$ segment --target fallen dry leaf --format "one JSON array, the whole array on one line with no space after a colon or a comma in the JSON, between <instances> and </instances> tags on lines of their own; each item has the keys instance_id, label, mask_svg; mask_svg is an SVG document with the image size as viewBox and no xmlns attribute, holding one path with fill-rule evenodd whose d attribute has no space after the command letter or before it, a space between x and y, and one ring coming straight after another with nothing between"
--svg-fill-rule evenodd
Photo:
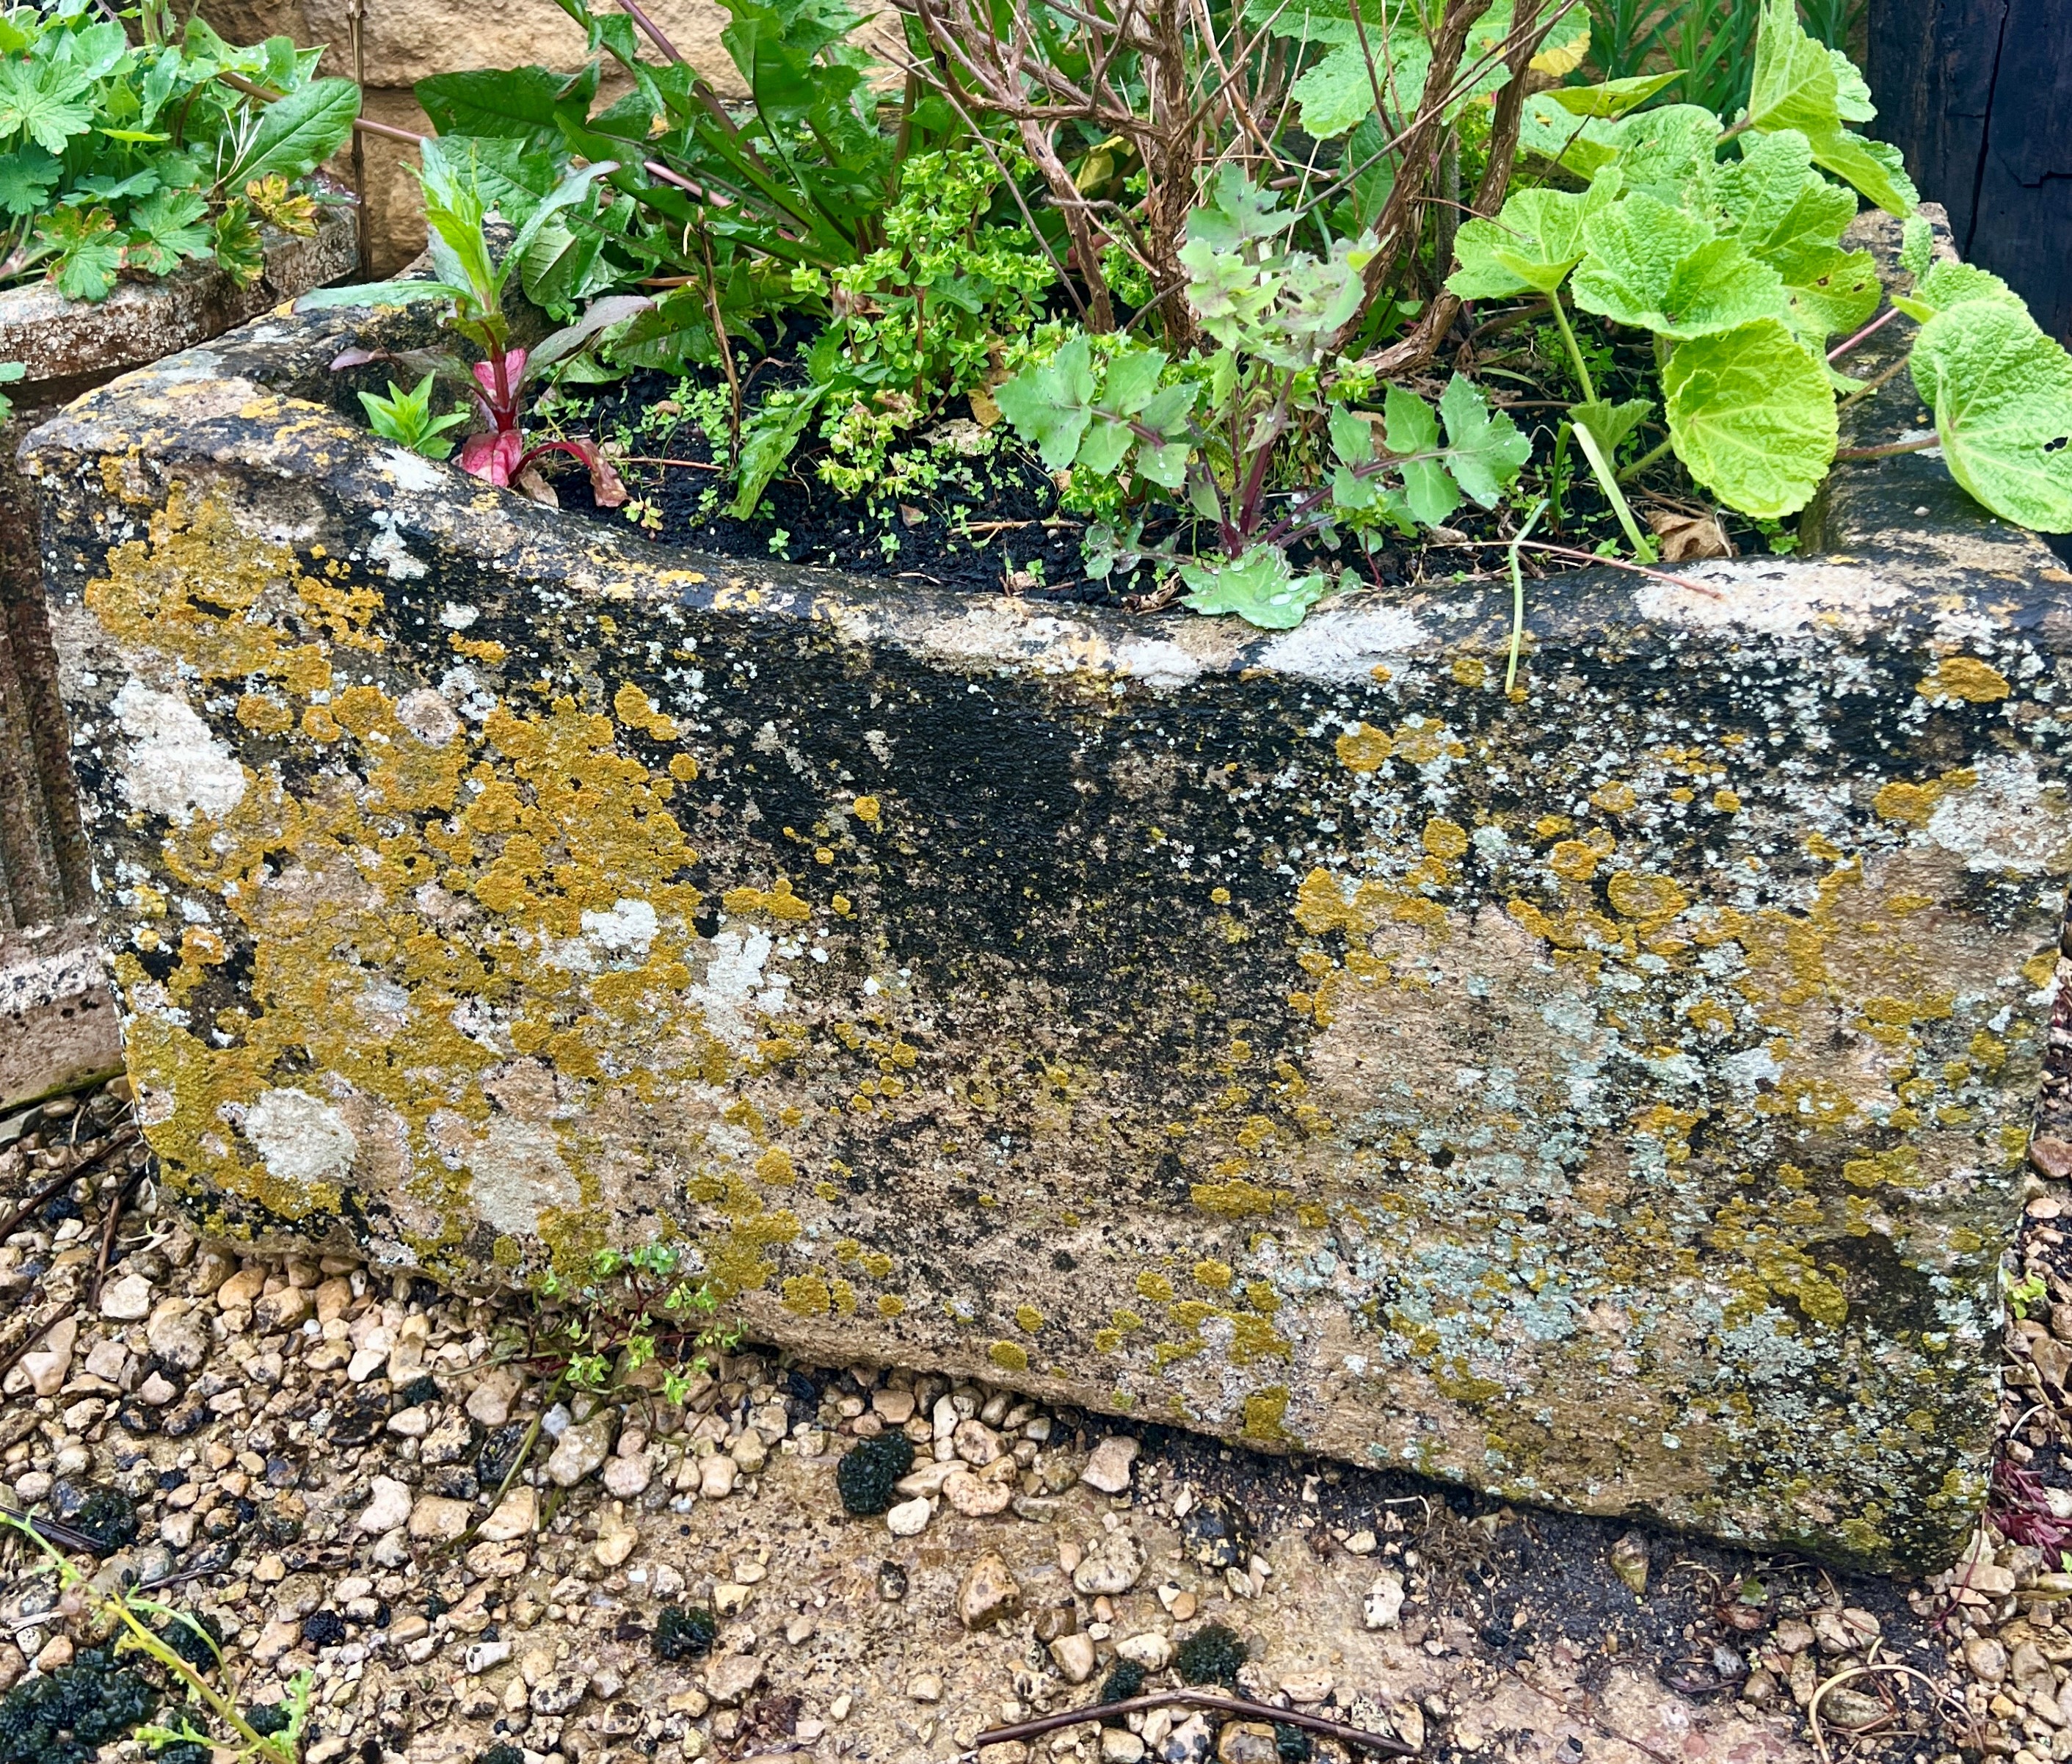
<instances>
[{"instance_id":1,"label":"fallen dry leaf","mask_svg":"<svg viewBox=\"0 0 2072 1764\"><path fill-rule=\"evenodd\" d=\"M1680 563L1709 558L1729 558L1735 555L1733 547L1716 515L1710 512L1696 514L1657 506L1645 511L1647 524L1661 544L1661 558L1667 563Z\"/></svg>"}]
</instances>

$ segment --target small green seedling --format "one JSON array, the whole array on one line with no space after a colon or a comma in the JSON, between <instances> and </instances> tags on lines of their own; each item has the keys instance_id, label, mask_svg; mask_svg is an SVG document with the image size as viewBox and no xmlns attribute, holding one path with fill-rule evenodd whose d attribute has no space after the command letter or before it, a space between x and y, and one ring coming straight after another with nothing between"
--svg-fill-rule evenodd
<instances>
[{"instance_id":1,"label":"small green seedling","mask_svg":"<svg viewBox=\"0 0 2072 1764\"><path fill-rule=\"evenodd\" d=\"M444 430L467 423L469 413L460 409L435 417L431 411L431 398L438 376L429 370L415 389L405 392L391 380L386 397L364 391L358 395L367 412L374 433L426 458L441 461L450 456L455 442L446 438Z\"/></svg>"}]
</instances>

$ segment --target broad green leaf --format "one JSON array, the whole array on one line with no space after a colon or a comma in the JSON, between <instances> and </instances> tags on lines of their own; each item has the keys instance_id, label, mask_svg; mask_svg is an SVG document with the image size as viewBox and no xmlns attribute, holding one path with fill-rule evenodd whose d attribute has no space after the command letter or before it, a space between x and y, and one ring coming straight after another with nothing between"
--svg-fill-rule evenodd
<instances>
[{"instance_id":1,"label":"broad green leaf","mask_svg":"<svg viewBox=\"0 0 2072 1764\"><path fill-rule=\"evenodd\" d=\"M1531 442L1507 413L1490 412L1481 388L1455 372L1440 398L1440 410L1445 423L1449 446L1446 463L1462 490L1485 508L1494 507L1531 455Z\"/></svg>"},{"instance_id":2,"label":"broad green leaf","mask_svg":"<svg viewBox=\"0 0 2072 1764\"><path fill-rule=\"evenodd\" d=\"M1721 161L1710 175L1707 194L1713 210L1725 220L1725 229L1753 253L1782 267L1779 256L1815 247L1833 247L1856 213L1857 200L1850 191L1831 183L1813 167L1811 142L1797 130L1752 138L1740 161Z\"/></svg>"},{"instance_id":3,"label":"broad green leaf","mask_svg":"<svg viewBox=\"0 0 2072 1764\"><path fill-rule=\"evenodd\" d=\"M569 81L568 76L534 65L514 68L459 72L437 75L417 82L413 92L438 135L508 138L542 146L559 141L556 103Z\"/></svg>"},{"instance_id":4,"label":"broad green leaf","mask_svg":"<svg viewBox=\"0 0 2072 1764\"><path fill-rule=\"evenodd\" d=\"M38 220L35 229L38 240L57 254L52 273L60 292L69 298L91 301L104 299L112 287L121 264L122 241L112 216L104 207L90 208L62 208Z\"/></svg>"},{"instance_id":5,"label":"broad green leaf","mask_svg":"<svg viewBox=\"0 0 2072 1764\"><path fill-rule=\"evenodd\" d=\"M1334 139L1376 113L1375 95L1376 83L1367 56L1356 42L1332 47L1294 82L1289 93L1300 107L1300 120L1304 131L1317 139ZM1383 92L1387 96L1386 64L1382 64Z\"/></svg>"},{"instance_id":6,"label":"broad green leaf","mask_svg":"<svg viewBox=\"0 0 2072 1764\"><path fill-rule=\"evenodd\" d=\"M1184 602L1190 609L1207 615L1234 613L1260 628L1289 629L1300 623L1309 608L1322 598L1328 585L1326 578L1317 573L1294 578L1284 554L1271 546L1256 546L1235 561L1193 561L1180 565L1179 574L1190 591Z\"/></svg>"},{"instance_id":7,"label":"broad green leaf","mask_svg":"<svg viewBox=\"0 0 2072 1764\"><path fill-rule=\"evenodd\" d=\"M1437 454L1441 449L1438 418L1424 400L1405 389L1392 384L1386 389L1384 401L1384 441L1391 454L1399 456ZM1460 487L1437 457L1410 458L1400 467L1407 503L1415 519L1426 526L1441 524L1460 504Z\"/></svg>"},{"instance_id":8,"label":"broad green leaf","mask_svg":"<svg viewBox=\"0 0 2072 1764\"><path fill-rule=\"evenodd\" d=\"M994 401L1023 441L1036 449L1045 468L1055 472L1070 468L1092 417L1092 403L1095 392L1089 339L1083 334L1072 336L1047 363L1026 369L996 389Z\"/></svg>"},{"instance_id":9,"label":"broad green leaf","mask_svg":"<svg viewBox=\"0 0 2072 1764\"><path fill-rule=\"evenodd\" d=\"M1721 129L1713 113L1694 105L1671 105L1613 119L1578 118L1564 111L1551 92L1534 94L1525 101L1521 138L1523 150L1557 162L1583 178L1592 178L1605 166L1618 165L1627 191L1643 190L1672 204L1679 204L1704 180L1712 166Z\"/></svg>"},{"instance_id":10,"label":"broad green leaf","mask_svg":"<svg viewBox=\"0 0 2072 1764\"><path fill-rule=\"evenodd\" d=\"M1803 508L1827 473L1838 442L1835 401L1820 362L1803 347L1779 319L1763 318L1724 332L1696 338L1678 346L1663 372L1667 417L1673 449L1694 476L1730 506L1752 516L1774 519Z\"/></svg>"},{"instance_id":11,"label":"broad green leaf","mask_svg":"<svg viewBox=\"0 0 2072 1764\"><path fill-rule=\"evenodd\" d=\"M1802 27L1794 0L1764 0L1756 38L1746 121L1751 129L1763 132L1794 129L1811 138L1839 130L1844 118L1841 85L1833 56Z\"/></svg>"},{"instance_id":12,"label":"broad green leaf","mask_svg":"<svg viewBox=\"0 0 2072 1764\"><path fill-rule=\"evenodd\" d=\"M1731 328L1783 308L1783 283L1776 269L1752 257L1733 239L1715 239L1705 222L1644 194L1635 194L1590 219L1585 229L1590 253L1575 270L1571 288L1577 306L1616 322L1644 327L1672 338L1687 338Z\"/></svg>"},{"instance_id":13,"label":"broad green leaf","mask_svg":"<svg viewBox=\"0 0 2072 1764\"><path fill-rule=\"evenodd\" d=\"M1872 254L1867 251L1845 253L1833 246L1809 245L1793 252L1775 253L1770 260L1782 278L1788 319L1796 331L1818 343L1836 333L1853 331L1877 313L1882 298L1882 286Z\"/></svg>"},{"instance_id":14,"label":"broad green leaf","mask_svg":"<svg viewBox=\"0 0 2072 1764\"><path fill-rule=\"evenodd\" d=\"M1585 254L1584 224L1615 201L1621 177L1614 167L1600 173L1587 191L1572 194L1544 187L1521 190L1509 195L1496 217L1470 220L1460 228L1454 246L1459 268L1447 278L1446 287L1464 299L1500 298L1527 290L1552 293Z\"/></svg>"},{"instance_id":15,"label":"broad green leaf","mask_svg":"<svg viewBox=\"0 0 2072 1764\"><path fill-rule=\"evenodd\" d=\"M1096 414L1078 450L1073 469L1090 473L1097 479L1112 475L1120 465L1137 438L1129 424Z\"/></svg>"},{"instance_id":16,"label":"broad green leaf","mask_svg":"<svg viewBox=\"0 0 2072 1764\"><path fill-rule=\"evenodd\" d=\"M2072 356L2038 328L2025 310L1988 298L1954 306L1930 317L1915 339L1911 360L1913 379L1923 401L1933 412L1945 462L1956 481L1996 515L2045 532L2072 531Z\"/></svg>"},{"instance_id":17,"label":"broad green leaf","mask_svg":"<svg viewBox=\"0 0 2072 1764\"><path fill-rule=\"evenodd\" d=\"M1663 73L1631 76L1581 87L1555 87L1544 94L1561 109L1577 117L1616 118L1635 109L1683 76L1680 69Z\"/></svg>"},{"instance_id":18,"label":"broad green leaf","mask_svg":"<svg viewBox=\"0 0 2072 1764\"><path fill-rule=\"evenodd\" d=\"M792 397L790 402L775 407L765 404L745 426L738 464L737 494L729 512L734 519L750 519L768 483L785 464L828 388L824 384Z\"/></svg>"},{"instance_id":19,"label":"broad green leaf","mask_svg":"<svg viewBox=\"0 0 2072 1764\"><path fill-rule=\"evenodd\" d=\"M1373 426L1364 417L1342 405L1334 404L1330 408L1329 433L1334 455L1343 465L1355 466L1367 463L1375 458Z\"/></svg>"},{"instance_id":20,"label":"broad green leaf","mask_svg":"<svg viewBox=\"0 0 2072 1764\"><path fill-rule=\"evenodd\" d=\"M314 80L261 109L257 126L226 181L231 187L240 188L247 182L278 174L292 180L302 177L337 151L349 138L360 108L360 93L352 81L340 78Z\"/></svg>"},{"instance_id":21,"label":"broad green leaf","mask_svg":"<svg viewBox=\"0 0 2072 1764\"><path fill-rule=\"evenodd\" d=\"M1159 378L1168 360L1165 352L1155 348L1138 348L1119 355L1109 363L1105 374L1101 401L1106 409L1128 416L1136 416L1149 404L1157 389Z\"/></svg>"}]
</instances>

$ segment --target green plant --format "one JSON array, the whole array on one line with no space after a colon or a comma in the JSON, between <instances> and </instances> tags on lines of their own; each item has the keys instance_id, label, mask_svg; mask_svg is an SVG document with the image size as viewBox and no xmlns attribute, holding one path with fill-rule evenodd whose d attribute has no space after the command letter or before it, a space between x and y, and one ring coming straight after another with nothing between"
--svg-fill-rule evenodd
<instances>
[{"instance_id":1,"label":"green plant","mask_svg":"<svg viewBox=\"0 0 2072 1764\"><path fill-rule=\"evenodd\" d=\"M741 450L734 515L747 516L816 413L828 451L818 467L821 479L845 495L865 494L883 480L887 451L902 435L935 415L944 399L979 386L987 376L999 337L1026 330L1034 319L1034 297L1052 281L1052 266L1022 232L984 221L1001 176L997 154L976 149L913 154L903 167L900 197L884 214L884 244L829 275L811 265L794 272L793 287L808 297L827 297L832 316L808 357L808 388L767 401L746 426Z\"/></svg>"},{"instance_id":2,"label":"green plant","mask_svg":"<svg viewBox=\"0 0 2072 1764\"><path fill-rule=\"evenodd\" d=\"M25 378L27 370L25 364L17 361L0 361L0 385L18 383ZM5 422L12 416L13 401L4 394L0 394L0 422Z\"/></svg>"},{"instance_id":3,"label":"green plant","mask_svg":"<svg viewBox=\"0 0 2072 1764\"><path fill-rule=\"evenodd\" d=\"M451 454L454 443L445 437L444 431L469 420L464 409L434 416L430 407L438 376L430 369L414 389L405 392L390 380L386 397L363 390L358 394L375 434L427 458L442 460Z\"/></svg>"},{"instance_id":4,"label":"green plant","mask_svg":"<svg viewBox=\"0 0 2072 1764\"><path fill-rule=\"evenodd\" d=\"M59 0L47 8L23 5L0 16L0 282L47 273L68 298L101 300L121 274L164 276L189 259L211 260L242 285L255 281L264 267L259 220L294 232L314 230L314 204L297 184L347 139L360 102L351 80L312 77L321 50L299 50L285 36L246 49L229 46L196 14L177 27L169 0L148 0L118 14L88 0ZM253 88L279 95L272 104L254 103Z\"/></svg>"},{"instance_id":5,"label":"green plant","mask_svg":"<svg viewBox=\"0 0 2072 1764\"><path fill-rule=\"evenodd\" d=\"M1790 0L1764 0L1746 113L1731 127L1704 108L1682 104L1627 114L1597 88L1555 90L1527 101L1524 141L1548 161L1591 183L1585 191L1517 191L1494 219L1462 227L1449 288L1467 298L1542 296L1573 349L1560 290L1587 312L1654 335L1667 438L1617 476L1630 479L1671 449L1696 481L1744 513L1774 520L1804 507L1837 456L1836 393L1859 389L1831 368L1827 339L1864 325L1881 305L1881 288L1868 253L1841 249L1859 195L1910 218L1915 198L1893 150L1849 129L1872 115L1864 83L1844 56L1807 36ZM1926 224L1911 217L1904 261L1916 287L1893 303L1922 323L1911 355L1915 384L1936 417L1934 435L1877 452L1940 446L1954 477L1996 514L2043 530L2072 530L2072 358L2039 331L2021 302L1997 278L1957 264L1930 264ZM1616 504L1621 501L1610 466L1616 445L1651 412L1596 401L1580 354L1575 366L1586 397L1571 410L1577 438Z\"/></svg>"},{"instance_id":6,"label":"green plant","mask_svg":"<svg viewBox=\"0 0 2072 1764\"><path fill-rule=\"evenodd\" d=\"M1434 409L1408 389L1387 388L1379 444L1371 420L1353 407L1372 387L1333 352L1332 340L1364 294L1362 273L1376 247L1371 236L1335 244L1328 259L1290 249L1286 238L1298 218L1236 167L1225 167L1192 216L1181 257L1189 276L1186 298L1201 331L1219 347L1210 356L1175 364L1159 349L1128 343L1106 347L1097 366L1091 339L1079 333L997 389L998 406L1049 468L1104 477L1128 472L1133 495L1181 504L1213 539L1193 557L1143 544L1141 518L1122 529L1100 527L1089 538L1089 569L1100 574L1147 557L1178 572L1194 611L1235 613L1268 628L1293 627L1327 590L1322 571L1297 574L1287 555L1291 546L1336 544L1342 525L1365 549L1384 532L1442 524L1466 496L1494 507L1529 455L1528 440L1470 384L1456 375Z\"/></svg>"},{"instance_id":7,"label":"green plant","mask_svg":"<svg viewBox=\"0 0 2072 1764\"><path fill-rule=\"evenodd\" d=\"M2018 1281L2013 1281L2004 1268L2000 1273L2000 1285L2006 1303L2017 1319L2025 1319L2032 1309L2040 1310L2048 1306L2049 1288L2040 1275L2031 1273Z\"/></svg>"},{"instance_id":8,"label":"green plant","mask_svg":"<svg viewBox=\"0 0 2072 1764\"><path fill-rule=\"evenodd\" d=\"M446 324L482 352L472 364L446 352L345 351L333 361L334 370L389 360L419 368L460 388L471 400L480 425L462 442L460 464L493 484L518 487L545 500L552 495L529 472L536 460L549 451L566 451L586 466L600 506L617 507L626 493L608 459L587 439L564 438L527 444L524 423L526 386L545 368L575 354L607 327L636 315L652 303L643 296L621 295L598 300L577 320L528 347L514 347L504 303L506 288L552 219L587 201L594 182L614 169L609 161L569 173L532 203L507 250L494 251L485 228L490 212L479 176L434 139L422 142L417 175L424 197L434 278L321 290L302 298L298 310L438 301L449 306Z\"/></svg>"},{"instance_id":9,"label":"green plant","mask_svg":"<svg viewBox=\"0 0 2072 1764\"><path fill-rule=\"evenodd\" d=\"M552 1309L545 1331L533 1346L532 1357L560 1360L565 1384L601 1392L652 1363L663 1366L660 1388L668 1401L682 1401L709 1363L706 1350L731 1351L740 1341L738 1326L717 1323L722 1295L712 1281L692 1278L683 1246L656 1239L627 1252L608 1248L594 1252L580 1279L546 1271L537 1285L537 1296Z\"/></svg>"},{"instance_id":10,"label":"green plant","mask_svg":"<svg viewBox=\"0 0 2072 1764\"><path fill-rule=\"evenodd\" d=\"M145 1745L199 1745L228 1750L241 1764L300 1764L302 1738L306 1729L313 1676L303 1671L291 1681L286 1723L262 1732L240 1708L234 1688L216 1682L224 1671L220 1634L212 1620L183 1612L134 1588L102 1591L47 1540L29 1517L0 1509L0 1525L21 1534L43 1556L44 1569L69 1593L82 1598L100 1627L115 1631L111 1642L79 1655L68 1667L25 1681L0 1703L0 1764L85 1764L99 1747L133 1732ZM163 1697L160 1688L124 1659L131 1655L156 1667L180 1696L181 1712L176 1725L149 1725ZM196 1714L215 1725L216 1739L193 1725Z\"/></svg>"}]
</instances>

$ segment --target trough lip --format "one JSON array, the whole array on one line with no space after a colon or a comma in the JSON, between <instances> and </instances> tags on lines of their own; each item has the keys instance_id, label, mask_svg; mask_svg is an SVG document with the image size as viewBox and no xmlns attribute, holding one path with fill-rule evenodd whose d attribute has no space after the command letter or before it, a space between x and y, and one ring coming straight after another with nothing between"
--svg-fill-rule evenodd
<instances>
[{"instance_id":1,"label":"trough lip","mask_svg":"<svg viewBox=\"0 0 2072 1764\"><path fill-rule=\"evenodd\" d=\"M18 456L31 476L87 457L137 452L208 479L246 466L279 479L321 483L342 503L384 510L392 578L426 569L412 545L466 557L536 586L606 598L664 597L769 620L828 623L848 637L915 648L947 665L1105 674L1161 689L1253 668L1349 685L1379 664L1474 635L1508 642L1510 597L1494 578L1354 594L1314 610L1293 631L1265 632L1232 617L1207 618L1178 607L1153 614L976 594L875 575L717 554L636 539L593 520L561 513L383 441L329 401L329 362L343 347L387 340L425 320L416 309L370 306L298 313L286 306L89 393L28 434ZM1657 567L1712 591L1707 594L1610 566L1568 570L1527 586L1527 628L1533 641L1746 634L1773 641L1838 623L1856 628L1934 618L1929 600L1992 577L2035 589L2072 578L2041 537L1997 520L1956 487L1935 454L1840 463L1801 524L1819 551ZM1904 378L1842 413L1845 444L1877 443L1912 431L1917 402ZM1909 327L1903 321L1859 354L1864 370L1897 358ZM2008 594L2005 615L2017 627L2045 619L2049 595Z\"/></svg>"},{"instance_id":2,"label":"trough lip","mask_svg":"<svg viewBox=\"0 0 2072 1764\"><path fill-rule=\"evenodd\" d=\"M320 208L316 233L303 237L262 224L266 268L258 282L240 289L220 266L197 259L182 263L171 274L144 282L120 281L102 302L88 302L64 297L49 280L0 291L0 360L20 360L28 371L14 395L41 384L117 372L189 347L220 333L223 304L246 316L280 298L283 289L300 290L331 279L352 265L356 224L353 210L341 200ZM343 199L343 187L327 178L316 180L325 194ZM298 265L314 257L319 273L299 273Z\"/></svg>"}]
</instances>

